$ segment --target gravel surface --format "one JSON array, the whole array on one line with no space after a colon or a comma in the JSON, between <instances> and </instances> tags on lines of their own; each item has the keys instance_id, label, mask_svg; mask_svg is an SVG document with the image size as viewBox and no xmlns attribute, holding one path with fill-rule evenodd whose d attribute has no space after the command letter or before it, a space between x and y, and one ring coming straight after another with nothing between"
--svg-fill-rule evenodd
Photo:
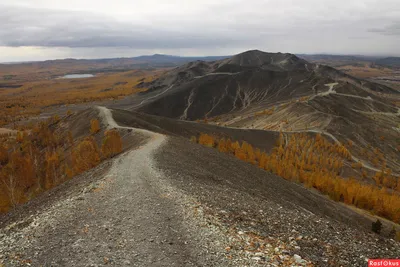
<instances>
[{"instance_id":1,"label":"gravel surface","mask_svg":"<svg viewBox=\"0 0 400 267\"><path fill-rule=\"evenodd\" d=\"M193 220L194 202L169 186L163 178L163 173L154 168L153 153L165 143L166 137L146 131L133 129L133 135L144 134L149 141L137 149L126 152L115 159L110 170L103 174L100 179L75 191L66 198L57 199L44 210L27 216L21 215L4 222L0 232L0 264L7 266L100 266L104 265L127 266L224 266L225 257L220 257L213 249L217 234L210 231L200 219ZM110 112L105 109L99 109L103 119L112 127L120 128L113 120Z\"/></svg>"},{"instance_id":2,"label":"gravel surface","mask_svg":"<svg viewBox=\"0 0 400 267\"><path fill-rule=\"evenodd\" d=\"M110 110L99 109L104 123L130 134L140 141L133 149L62 185L53 189L8 215L0 218L0 266L136 266L366 266L367 258L395 258L400 256L400 245L394 241L383 238L370 232L370 220L342 205L334 202L314 192L212 149L191 143L183 138L171 137L125 126L121 127L114 120Z\"/></svg>"},{"instance_id":3,"label":"gravel surface","mask_svg":"<svg viewBox=\"0 0 400 267\"><path fill-rule=\"evenodd\" d=\"M27 227L16 227L22 223L9 225L0 231L1 242L0 247L1 261L8 266L32 265L37 266L96 266L109 264L119 266L210 266L222 264L221 261L208 245L202 245L201 236L214 236L210 234L199 234L202 228L194 229L193 224L189 225L182 218L189 216L190 204L178 193L171 189L159 177L163 175L153 168L152 153L163 144L165 136L155 135L146 145L122 155L115 160L111 169L102 180L90 185L81 193L53 205L47 211L37 215Z\"/></svg>"},{"instance_id":4,"label":"gravel surface","mask_svg":"<svg viewBox=\"0 0 400 267\"><path fill-rule=\"evenodd\" d=\"M195 144L181 138L169 138L168 143L159 150L156 155L157 165L164 173L173 187L196 199L199 208L209 224L217 228L225 237L219 249L226 251L225 256L236 266L302 266L312 264L316 266L366 266L368 258L398 258L400 254L400 243L379 236L371 232L371 220L343 205L332 201L317 193L246 163L212 149Z\"/></svg>"}]
</instances>

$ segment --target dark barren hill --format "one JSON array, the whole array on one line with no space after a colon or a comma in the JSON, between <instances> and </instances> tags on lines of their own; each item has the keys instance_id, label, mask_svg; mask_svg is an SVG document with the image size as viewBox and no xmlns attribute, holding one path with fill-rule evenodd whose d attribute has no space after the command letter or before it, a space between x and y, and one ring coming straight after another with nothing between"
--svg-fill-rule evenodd
<instances>
[{"instance_id":1,"label":"dark barren hill","mask_svg":"<svg viewBox=\"0 0 400 267\"><path fill-rule=\"evenodd\" d=\"M357 96L366 94L364 86L369 86L371 91L386 93L396 93L393 89L377 84L365 83L329 67L312 64L291 54L267 53L255 50L242 53L227 59L213 62L196 61L186 64L171 71L149 85L151 90L146 94L151 94L156 91L162 93L139 106L139 110L156 115L192 120L221 115L240 110L241 111L256 106L266 106L272 103L281 102L305 96L310 96L329 91L327 84L334 83L338 80L342 80L343 84L335 88L335 92L351 92Z\"/></svg>"},{"instance_id":2,"label":"dark barren hill","mask_svg":"<svg viewBox=\"0 0 400 267\"><path fill-rule=\"evenodd\" d=\"M399 106L400 92L389 87L353 77L331 67L310 63L291 54L269 53L253 50L225 59L211 62L195 61L173 69L149 84L149 90L137 97L116 105L125 109L136 110L150 114L182 120L208 120L222 126L251 129L265 129L277 131L314 132L325 133L331 139L345 143L350 140L356 144L353 148L355 156L362 159L370 171L377 171L382 167L377 165L373 166L368 162L373 159L361 155L363 149L375 148L385 154L387 164L395 172L400 173L400 155L397 149L399 139L400 111Z\"/></svg>"}]
</instances>

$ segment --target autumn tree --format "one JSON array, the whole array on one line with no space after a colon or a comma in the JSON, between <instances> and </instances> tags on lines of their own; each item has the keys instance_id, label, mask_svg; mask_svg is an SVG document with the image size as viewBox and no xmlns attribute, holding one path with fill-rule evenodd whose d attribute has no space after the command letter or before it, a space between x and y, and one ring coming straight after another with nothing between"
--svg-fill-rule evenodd
<instances>
[{"instance_id":1,"label":"autumn tree","mask_svg":"<svg viewBox=\"0 0 400 267\"><path fill-rule=\"evenodd\" d=\"M234 153L235 157L241 160L246 161L247 161L248 157L245 150L242 147L238 146L237 148L236 146Z\"/></svg>"},{"instance_id":2,"label":"autumn tree","mask_svg":"<svg viewBox=\"0 0 400 267\"><path fill-rule=\"evenodd\" d=\"M60 162L59 155L57 152L53 151L51 152L47 152L45 158L46 169L45 176L45 189L49 189L59 183L60 173L59 174Z\"/></svg>"},{"instance_id":3,"label":"autumn tree","mask_svg":"<svg viewBox=\"0 0 400 267\"><path fill-rule=\"evenodd\" d=\"M98 120L96 119L92 119L90 122L90 132L93 134L95 134L100 131L100 125Z\"/></svg>"},{"instance_id":4,"label":"autumn tree","mask_svg":"<svg viewBox=\"0 0 400 267\"><path fill-rule=\"evenodd\" d=\"M289 139L280 132L276 145L269 154L253 148L246 142L232 142L229 140L219 139L214 136L205 135L201 135L202 144L216 143L216 147L222 152L228 153L232 153L241 160L254 163L263 169L274 173L288 180L303 183L306 187L314 188L327 195L334 200L343 202L373 212L378 215L389 219L396 223L400 223L400 194L378 187L383 184L385 187L400 191L400 183L392 175L390 170L386 168L386 165L382 165L382 171L378 172L375 177L378 186L360 182L361 181L353 177L346 179L340 176L345 161L351 160L351 154L343 145L329 142L319 134L314 137L306 134L292 134ZM361 163L353 163L353 167L363 171ZM364 177L368 177L365 172Z\"/></svg>"},{"instance_id":5,"label":"autumn tree","mask_svg":"<svg viewBox=\"0 0 400 267\"><path fill-rule=\"evenodd\" d=\"M6 147L4 146L6 145L0 144L0 166L3 165L5 165L8 161L8 151Z\"/></svg>"},{"instance_id":6,"label":"autumn tree","mask_svg":"<svg viewBox=\"0 0 400 267\"><path fill-rule=\"evenodd\" d=\"M65 175L70 179L71 178L74 176L74 172L72 168L71 169L69 165L65 165L64 168Z\"/></svg>"},{"instance_id":7,"label":"autumn tree","mask_svg":"<svg viewBox=\"0 0 400 267\"><path fill-rule=\"evenodd\" d=\"M213 147L214 147L215 143L215 138L213 136L206 134L201 134L199 138L199 144L202 144L206 146Z\"/></svg>"},{"instance_id":8,"label":"autumn tree","mask_svg":"<svg viewBox=\"0 0 400 267\"><path fill-rule=\"evenodd\" d=\"M72 154L72 163L74 170L74 174L78 174L88 170L98 165L100 161L100 157L98 148L96 143L93 137L89 137L79 143L77 147L73 149Z\"/></svg>"},{"instance_id":9,"label":"autumn tree","mask_svg":"<svg viewBox=\"0 0 400 267\"><path fill-rule=\"evenodd\" d=\"M225 153L229 151L228 147L227 146L227 141L226 143L225 139L220 139L218 142L218 148L219 152L221 152Z\"/></svg>"},{"instance_id":10,"label":"autumn tree","mask_svg":"<svg viewBox=\"0 0 400 267\"><path fill-rule=\"evenodd\" d=\"M5 189L6 193L8 196L8 200L11 206L15 206L17 203L18 197L18 193L17 189L18 183L17 178L15 174L15 170L13 169L13 165L9 164L2 168L2 172L0 175L0 180L1 184Z\"/></svg>"},{"instance_id":11,"label":"autumn tree","mask_svg":"<svg viewBox=\"0 0 400 267\"><path fill-rule=\"evenodd\" d=\"M116 130L110 130L105 132L104 137L102 143L101 151L104 158L109 158L113 157L122 151L122 140L120 135L118 131Z\"/></svg>"},{"instance_id":12,"label":"autumn tree","mask_svg":"<svg viewBox=\"0 0 400 267\"><path fill-rule=\"evenodd\" d=\"M24 155L17 151L12 152L8 163L2 170L3 175L0 176L2 180L0 181L6 189L11 205L15 206L17 204L24 201L25 197L24 193L34 184L35 180L35 176L34 167L31 159L28 155Z\"/></svg>"}]
</instances>

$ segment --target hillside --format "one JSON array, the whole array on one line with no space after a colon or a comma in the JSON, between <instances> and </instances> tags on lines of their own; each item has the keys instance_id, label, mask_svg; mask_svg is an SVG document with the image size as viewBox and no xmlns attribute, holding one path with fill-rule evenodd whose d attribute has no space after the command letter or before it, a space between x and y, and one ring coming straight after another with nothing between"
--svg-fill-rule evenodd
<instances>
[{"instance_id":1,"label":"hillside","mask_svg":"<svg viewBox=\"0 0 400 267\"><path fill-rule=\"evenodd\" d=\"M152 82L144 84L149 90L119 103L114 107L141 111L150 114L184 120L205 120L215 124L229 127L290 132L321 132L331 139L345 144L351 141L354 145L350 148L355 156L360 159L371 173L379 171L385 163L395 173L400 173L400 156L398 147L400 118L400 92L387 86L356 78L330 67L311 63L290 54L266 53L257 50L243 53L227 59L213 62L196 61L171 70ZM373 158L380 154L379 163ZM367 153L375 150L375 156Z\"/></svg>"},{"instance_id":2,"label":"hillside","mask_svg":"<svg viewBox=\"0 0 400 267\"><path fill-rule=\"evenodd\" d=\"M346 206L332 201L317 193L230 156L190 142L176 135L188 136L198 131L216 132L220 130L230 135L240 131L257 134L262 131L239 130L186 122L182 122L122 111L103 108L93 108L70 118L68 125L76 125L76 118L101 119L101 129L115 128L134 145L124 153L75 178L51 190L7 215L0 217L0 248L1 260L6 266L37 265L58 265L73 264L79 266L107 264L137 266L258 266L268 264L275 266L307 266L311 264L318 266L364 266L367 258L395 258L400 250L399 244L370 232L370 226L373 218L358 213ZM159 134L175 130L179 124L182 133ZM384 223L384 231L390 231L389 226Z\"/></svg>"}]
</instances>

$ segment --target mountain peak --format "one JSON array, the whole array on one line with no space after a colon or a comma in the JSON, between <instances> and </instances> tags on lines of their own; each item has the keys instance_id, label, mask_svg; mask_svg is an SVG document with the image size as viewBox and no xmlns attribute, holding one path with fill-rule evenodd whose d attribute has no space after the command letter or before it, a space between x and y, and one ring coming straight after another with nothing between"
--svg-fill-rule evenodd
<instances>
[{"instance_id":1,"label":"mountain peak","mask_svg":"<svg viewBox=\"0 0 400 267\"><path fill-rule=\"evenodd\" d=\"M224 61L225 64L233 65L237 65L241 67L260 67L269 69L274 70L291 70L299 67L304 68L304 65L309 62L299 58L293 54L287 53L271 53L265 52L258 50L250 50L236 55Z\"/></svg>"}]
</instances>

